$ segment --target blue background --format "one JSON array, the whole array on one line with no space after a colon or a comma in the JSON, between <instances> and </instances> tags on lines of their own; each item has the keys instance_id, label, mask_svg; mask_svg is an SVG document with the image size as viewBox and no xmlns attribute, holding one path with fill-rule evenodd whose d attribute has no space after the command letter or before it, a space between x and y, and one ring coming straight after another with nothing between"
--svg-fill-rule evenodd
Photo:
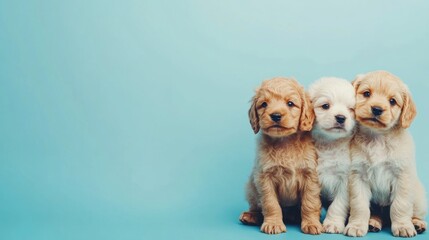
<instances>
[{"instance_id":1,"label":"blue background","mask_svg":"<svg viewBox=\"0 0 429 240\"><path fill-rule=\"evenodd\" d=\"M255 137L247 120L247 112L254 88L263 80L275 76L295 76L305 87L321 76L336 76L352 79L356 74L378 69L388 70L401 77L411 88L420 113L410 129L416 141L418 170L425 186L429 189L427 137L429 133L427 104L429 100L429 27L429 3L425 1L253 1L120 1L104 0L44 1L0 0L0 239L315 239L343 239L341 235L308 236L300 233L298 226L288 225L288 233L272 236L260 233L257 227L242 226L238 221L239 212L247 209L244 193L244 187L253 164L255 152ZM366 238L391 238L390 229L377 234L371 233ZM424 239L429 237L428 232L416 238Z\"/></svg>"}]
</instances>

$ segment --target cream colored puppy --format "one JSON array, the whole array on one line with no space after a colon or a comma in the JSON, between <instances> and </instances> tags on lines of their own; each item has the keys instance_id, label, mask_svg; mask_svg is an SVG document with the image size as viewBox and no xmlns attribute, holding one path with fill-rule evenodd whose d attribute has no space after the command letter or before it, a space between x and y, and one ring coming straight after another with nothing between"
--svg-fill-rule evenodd
<instances>
[{"instance_id":1,"label":"cream colored puppy","mask_svg":"<svg viewBox=\"0 0 429 240\"><path fill-rule=\"evenodd\" d=\"M387 71L375 71L363 75L359 75L353 83L356 94L356 118L359 123L359 128L351 144L351 155L352 161L349 179L350 205L350 215L349 222L344 233L349 236L364 236L368 230L368 223L370 219L370 202L382 206L390 206L391 229L394 236L407 237L415 236L417 232L423 232L426 228L426 224L423 220L426 214L426 202L424 189L418 178L415 164L414 145L412 138L407 130L416 115L416 108L406 85L397 77ZM377 217L370 220L377 221Z\"/></svg>"},{"instance_id":2,"label":"cream colored puppy","mask_svg":"<svg viewBox=\"0 0 429 240\"><path fill-rule=\"evenodd\" d=\"M353 85L348 81L343 79L331 77L319 79L309 87L309 94L312 101L316 117L312 132L318 156L318 166L317 168L322 189L321 194L323 201L331 204L327 210L327 214L323 224L323 230L327 233L343 233L349 209L348 186L347 187L350 163L350 142L353 136L355 124L354 114L355 102L355 95Z\"/></svg>"}]
</instances>

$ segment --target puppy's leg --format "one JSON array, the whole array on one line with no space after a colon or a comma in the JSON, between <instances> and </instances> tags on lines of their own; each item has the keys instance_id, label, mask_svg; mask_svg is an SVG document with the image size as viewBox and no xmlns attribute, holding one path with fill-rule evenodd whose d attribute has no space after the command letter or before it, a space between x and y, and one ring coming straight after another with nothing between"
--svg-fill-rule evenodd
<instances>
[{"instance_id":1,"label":"puppy's leg","mask_svg":"<svg viewBox=\"0 0 429 240\"><path fill-rule=\"evenodd\" d=\"M278 200L276 189L274 184L269 177L264 179L260 179L260 185L258 189L260 193L261 197L261 201L262 211L264 219L261 227L261 231L268 234L277 234L282 232L286 232L286 227L283 222L282 215L282 210Z\"/></svg>"},{"instance_id":2,"label":"puppy's leg","mask_svg":"<svg viewBox=\"0 0 429 240\"><path fill-rule=\"evenodd\" d=\"M339 187L337 194L334 199L334 200L327 210L327 214L325 219L323 222L323 231L326 233L343 233L347 216L348 215L349 205L347 185L347 181L343 181Z\"/></svg>"},{"instance_id":3,"label":"puppy's leg","mask_svg":"<svg viewBox=\"0 0 429 240\"><path fill-rule=\"evenodd\" d=\"M263 217L261 208L258 205L258 195L253 179L253 175L252 175L247 185L247 192L246 196L249 204L249 211L244 212L240 215L239 219L243 224L248 225L261 225L263 221Z\"/></svg>"},{"instance_id":4,"label":"puppy's leg","mask_svg":"<svg viewBox=\"0 0 429 240\"><path fill-rule=\"evenodd\" d=\"M321 207L320 192L320 186L318 180L318 176L316 171L311 171L305 177L305 181L301 190L301 216L302 220L301 225L301 229L304 233L309 234L319 234L322 232L323 228L320 222Z\"/></svg>"},{"instance_id":5,"label":"puppy's leg","mask_svg":"<svg viewBox=\"0 0 429 240\"><path fill-rule=\"evenodd\" d=\"M368 226L370 232L379 232L382 228L383 222L382 207L377 205L378 204L372 204L370 209L371 213L369 221Z\"/></svg>"},{"instance_id":6,"label":"puppy's leg","mask_svg":"<svg viewBox=\"0 0 429 240\"><path fill-rule=\"evenodd\" d=\"M427 226L426 222L423 220L425 217L427 213L427 208L426 201L425 192L424 188L419 180L415 180L417 181L416 188L414 192L415 196L413 208L413 215L412 222L418 234L422 233L426 230Z\"/></svg>"},{"instance_id":7,"label":"puppy's leg","mask_svg":"<svg viewBox=\"0 0 429 240\"><path fill-rule=\"evenodd\" d=\"M417 234L412 222L413 206L412 202L411 189L410 173L404 170L398 177L396 185L393 189L392 195L392 202L390 210L390 215L392 223L392 232L394 236L407 237L412 237Z\"/></svg>"},{"instance_id":8,"label":"puppy's leg","mask_svg":"<svg viewBox=\"0 0 429 240\"><path fill-rule=\"evenodd\" d=\"M352 171L349 178L349 187L350 209L350 215L349 222L344 230L344 234L348 236L353 236L353 237L366 235L368 230L368 224L370 216L370 203L371 193L370 188L368 183L363 180L362 173L364 170L359 168L359 166L356 167L352 166Z\"/></svg>"}]
</instances>

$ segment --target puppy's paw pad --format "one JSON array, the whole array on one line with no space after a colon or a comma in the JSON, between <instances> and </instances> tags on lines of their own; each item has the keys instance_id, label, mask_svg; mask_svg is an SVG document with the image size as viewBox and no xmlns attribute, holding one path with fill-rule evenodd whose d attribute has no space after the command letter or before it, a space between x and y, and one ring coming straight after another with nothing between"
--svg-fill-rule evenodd
<instances>
[{"instance_id":1,"label":"puppy's paw pad","mask_svg":"<svg viewBox=\"0 0 429 240\"><path fill-rule=\"evenodd\" d=\"M325 221L323 224L323 232L326 233L332 233L336 234L341 233L344 231L344 223L333 222L329 221Z\"/></svg>"},{"instance_id":2,"label":"puppy's paw pad","mask_svg":"<svg viewBox=\"0 0 429 240\"><path fill-rule=\"evenodd\" d=\"M313 224L308 224L301 227L302 232L306 234L308 234L317 235L322 233L323 229L322 225L319 223L315 223Z\"/></svg>"},{"instance_id":3,"label":"puppy's paw pad","mask_svg":"<svg viewBox=\"0 0 429 240\"><path fill-rule=\"evenodd\" d=\"M286 226L283 224L285 223L269 222L264 222L261 227L261 231L268 234L278 234L284 232L286 232Z\"/></svg>"},{"instance_id":4,"label":"puppy's paw pad","mask_svg":"<svg viewBox=\"0 0 429 240\"><path fill-rule=\"evenodd\" d=\"M366 235L367 234L368 228L366 227L353 224L348 224L350 225L347 225L344 231L344 234L348 236L357 237L361 237Z\"/></svg>"},{"instance_id":5,"label":"puppy's paw pad","mask_svg":"<svg viewBox=\"0 0 429 240\"><path fill-rule=\"evenodd\" d=\"M417 233L419 234L423 233L426 229L427 227L426 222L416 218L415 217L412 221L414 226Z\"/></svg>"},{"instance_id":6,"label":"puppy's paw pad","mask_svg":"<svg viewBox=\"0 0 429 240\"><path fill-rule=\"evenodd\" d=\"M258 212L244 212L240 215L239 219L243 224L248 225L261 225L262 221L263 218L262 213Z\"/></svg>"},{"instance_id":7,"label":"puppy's paw pad","mask_svg":"<svg viewBox=\"0 0 429 240\"><path fill-rule=\"evenodd\" d=\"M380 222L380 221L374 219L370 219L369 221L368 230L370 232L379 232L381 230L382 226Z\"/></svg>"},{"instance_id":8,"label":"puppy's paw pad","mask_svg":"<svg viewBox=\"0 0 429 240\"><path fill-rule=\"evenodd\" d=\"M392 232L394 236L399 237L412 237L416 236L417 233L416 230L412 224L411 223L409 224L392 224Z\"/></svg>"}]
</instances>

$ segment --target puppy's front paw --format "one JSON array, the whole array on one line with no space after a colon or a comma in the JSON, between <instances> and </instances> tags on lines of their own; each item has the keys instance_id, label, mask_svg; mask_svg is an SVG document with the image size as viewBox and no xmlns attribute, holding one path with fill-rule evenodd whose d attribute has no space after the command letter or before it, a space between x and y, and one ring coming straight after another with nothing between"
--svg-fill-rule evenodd
<instances>
[{"instance_id":1,"label":"puppy's front paw","mask_svg":"<svg viewBox=\"0 0 429 240\"><path fill-rule=\"evenodd\" d=\"M270 221L264 221L260 229L263 232L269 234L278 234L284 232L286 232L286 228L285 224L281 221L274 221L276 222Z\"/></svg>"},{"instance_id":2,"label":"puppy's front paw","mask_svg":"<svg viewBox=\"0 0 429 240\"><path fill-rule=\"evenodd\" d=\"M366 235L368 231L368 226L367 224L349 223L346 227L344 231L344 235L355 237L361 237Z\"/></svg>"},{"instance_id":3,"label":"puppy's front paw","mask_svg":"<svg viewBox=\"0 0 429 240\"><path fill-rule=\"evenodd\" d=\"M323 232L326 233L335 233L333 234L343 233L344 229L344 223L340 222L336 222L328 220L325 219L324 223L323 221Z\"/></svg>"},{"instance_id":4,"label":"puppy's front paw","mask_svg":"<svg viewBox=\"0 0 429 240\"><path fill-rule=\"evenodd\" d=\"M426 229L427 227L426 222L421 220L417 218L413 218L412 221L413 224L418 234L419 234L423 233Z\"/></svg>"},{"instance_id":5,"label":"puppy's front paw","mask_svg":"<svg viewBox=\"0 0 429 240\"><path fill-rule=\"evenodd\" d=\"M394 236L399 237L412 237L416 236L417 233L412 223L410 222L408 223L392 223L392 232Z\"/></svg>"},{"instance_id":6,"label":"puppy's front paw","mask_svg":"<svg viewBox=\"0 0 429 240\"><path fill-rule=\"evenodd\" d=\"M302 232L306 234L310 234L315 235L321 234L323 229L322 224L319 222L311 222L309 223L302 223L301 228Z\"/></svg>"},{"instance_id":7,"label":"puppy's front paw","mask_svg":"<svg viewBox=\"0 0 429 240\"><path fill-rule=\"evenodd\" d=\"M382 225L380 221L378 219L374 219L372 217L369 221L368 225L370 233L371 232L378 232L382 229Z\"/></svg>"}]
</instances>

